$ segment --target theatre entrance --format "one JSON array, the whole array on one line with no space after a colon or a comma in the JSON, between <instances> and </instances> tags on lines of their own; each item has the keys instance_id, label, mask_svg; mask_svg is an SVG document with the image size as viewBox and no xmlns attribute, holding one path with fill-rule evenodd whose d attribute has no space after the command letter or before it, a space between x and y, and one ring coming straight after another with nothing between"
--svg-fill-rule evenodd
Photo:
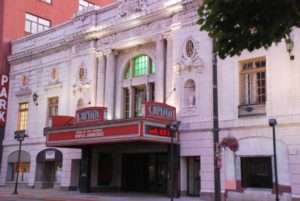
<instances>
[{"instance_id":1,"label":"theatre entrance","mask_svg":"<svg viewBox=\"0 0 300 201\"><path fill-rule=\"evenodd\" d=\"M167 172L168 168L167 163L167 157L168 159L167 153L156 153L144 154L146 153L140 154L136 154L129 153L131 154L122 154L122 190L126 191L145 192L152 192L167 193Z\"/></svg>"}]
</instances>

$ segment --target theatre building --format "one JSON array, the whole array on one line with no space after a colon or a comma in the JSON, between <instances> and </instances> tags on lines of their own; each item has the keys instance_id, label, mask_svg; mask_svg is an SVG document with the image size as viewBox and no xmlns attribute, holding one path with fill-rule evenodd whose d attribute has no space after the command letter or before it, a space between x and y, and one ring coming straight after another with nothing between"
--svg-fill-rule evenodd
<instances>
[{"instance_id":1,"label":"theatre building","mask_svg":"<svg viewBox=\"0 0 300 201\"><path fill-rule=\"evenodd\" d=\"M294 49L288 54L285 43L278 43L267 50L263 49L218 61L220 141L234 137L240 148L234 152L213 143L213 128L212 41L205 32L201 32L197 23L197 10L201 2L197 0L121 0L116 3L99 9L84 9L66 23L12 42L12 54L7 58L11 65L7 120L3 149L3 162L1 166L0 185L13 185L16 178L19 142L13 137L23 134L28 134L22 144L19 181L21 186L33 188L58 188L64 190L78 190L83 192L121 191L161 193L164 197L170 193L170 179L173 175L176 195L200 196L204 200L212 199L214 191L214 168L221 168L221 194L229 201L274 200L275 172L272 142L272 129L268 124L268 118L277 118L276 135L280 201L300 201L300 142L299 135L300 109L299 30L293 30ZM181 122L178 132L167 130L166 126L177 121ZM218 166L214 166L214 146L219 147Z\"/></svg>"},{"instance_id":2,"label":"theatre building","mask_svg":"<svg viewBox=\"0 0 300 201\"><path fill-rule=\"evenodd\" d=\"M173 155L173 175L176 194L200 195L200 171L204 172L202 193L211 193L213 186L213 168L200 168L201 154L204 160L212 160L212 141L210 129L211 111L210 107L211 91L209 85L211 77L210 68L205 67L211 65L211 42L206 33L199 32L199 28L196 24L197 10L201 1L164 1L152 0L144 1L134 0L132 1L120 1L112 5L93 10L89 8L81 11L68 22L53 28L17 40L12 43L12 55L8 58L11 65L8 121L6 131L0 181L2 185L11 185L15 182L18 145L15 135L24 133L28 135L22 143L19 181L21 186L39 188L59 188L65 190L78 189L82 192L111 191L156 192L165 195L169 194L171 171L171 155ZM182 133L174 132L173 149L171 149L171 131L166 129L166 125L176 121L181 121ZM203 121L203 135L187 131L198 128L189 127L185 122ZM201 140L205 145L200 149Z\"/></svg>"}]
</instances>

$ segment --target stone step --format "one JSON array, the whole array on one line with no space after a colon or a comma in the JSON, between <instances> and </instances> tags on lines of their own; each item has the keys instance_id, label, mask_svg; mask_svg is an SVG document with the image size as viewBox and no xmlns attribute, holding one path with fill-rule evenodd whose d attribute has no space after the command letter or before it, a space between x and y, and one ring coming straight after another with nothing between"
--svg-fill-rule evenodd
<instances>
[{"instance_id":1,"label":"stone step","mask_svg":"<svg viewBox=\"0 0 300 201\"><path fill-rule=\"evenodd\" d=\"M228 192L228 196L226 200L227 201L274 201L275 199L275 194L272 194L271 191L259 190L247 190L242 193L240 192ZM290 194L286 193L279 195L279 197L280 201L291 201L291 197Z\"/></svg>"}]
</instances>

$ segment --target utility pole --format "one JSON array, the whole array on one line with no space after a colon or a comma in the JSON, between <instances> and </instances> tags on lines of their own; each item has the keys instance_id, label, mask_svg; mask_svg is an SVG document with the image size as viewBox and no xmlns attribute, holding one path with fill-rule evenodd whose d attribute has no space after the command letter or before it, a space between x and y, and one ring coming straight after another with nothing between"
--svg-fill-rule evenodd
<instances>
[{"instance_id":1,"label":"utility pole","mask_svg":"<svg viewBox=\"0 0 300 201\"><path fill-rule=\"evenodd\" d=\"M220 170L218 166L219 148L219 128L218 107L218 89L217 74L218 76L217 69L217 54L214 52L216 41L217 40L213 39L212 49L212 53L213 57L212 56L212 61L213 69L212 67L213 83L213 138L214 156L213 154L214 160L214 183L215 188L214 195L215 201L221 201L221 195L220 174Z\"/></svg>"}]
</instances>

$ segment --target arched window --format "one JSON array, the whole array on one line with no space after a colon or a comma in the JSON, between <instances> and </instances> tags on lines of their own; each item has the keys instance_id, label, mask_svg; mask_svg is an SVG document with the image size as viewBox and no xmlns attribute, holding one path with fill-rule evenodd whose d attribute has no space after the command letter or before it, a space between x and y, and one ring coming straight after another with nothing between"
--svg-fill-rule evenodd
<instances>
[{"instance_id":1,"label":"arched window","mask_svg":"<svg viewBox=\"0 0 300 201\"><path fill-rule=\"evenodd\" d=\"M187 106L195 106L196 104L196 99L195 95L196 89L195 83L194 81L190 79L185 82L184 89L184 105Z\"/></svg>"},{"instance_id":2,"label":"arched window","mask_svg":"<svg viewBox=\"0 0 300 201\"><path fill-rule=\"evenodd\" d=\"M30 169L30 159L31 157L29 153L25 151L22 150L20 155L19 174L19 179L18 177L19 182L21 182L28 183L29 179ZM7 177L7 181L14 181L16 180L17 168L18 156L19 152L18 151L14 151L16 152L11 153L8 157Z\"/></svg>"},{"instance_id":3,"label":"arched window","mask_svg":"<svg viewBox=\"0 0 300 201\"><path fill-rule=\"evenodd\" d=\"M128 62L128 65L125 72L124 78L127 79L135 77L143 76L149 74L154 74L155 72L155 65L150 57L146 55L140 55L132 59Z\"/></svg>"},{"instance_id":4,"label":"arched window","mask_svg":"<svg viewBox=\"0 0 300 201\"><path fill-rule=\"evenodd\" d=\"M151 78L151 76L154 76L155 70L155 66L152 60L149 56L143 54L138 56L134 57L128 61L126 69L124 73L124 79L136 79L136 80L133 82L124 82L123 87L123 92L124 96L123 101L124 101L123 105L124 111L123 113L125 118L138 117L141 115L141 111L142 103L146 101L154 101L155 97L154 96L155 86L154 77ZM146 75L150 76L151 79L137 79L137 77L145 76Z\"/></svg>"}]
</instances>

